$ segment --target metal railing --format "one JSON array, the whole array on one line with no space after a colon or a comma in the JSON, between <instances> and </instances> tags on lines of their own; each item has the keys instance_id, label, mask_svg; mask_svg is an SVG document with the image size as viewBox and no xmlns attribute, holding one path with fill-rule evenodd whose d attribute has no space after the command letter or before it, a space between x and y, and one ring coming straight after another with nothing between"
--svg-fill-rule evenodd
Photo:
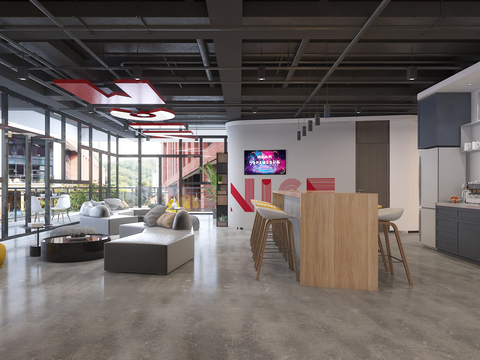
<instances>
[{"instance_id":1,"label":"metal railing","mask_svg":"<svg viewBox=\"0 0 480 360\"><path fill-rule=\"evenodd\" d=\"M193 187L182 187L183 197L178 199L179 187L154 187L142 186L140 195L136 187L119 187L119 194L116 193L116 188L112 188L110 192L110 197L120 198L128 203L130 207L136 207L138 203L138 196L141 195L141 205L147 207L152 207L157 204L159 190L161 195L161 202L166 203L175 196L178 202L189 211L210 212L215 208L215 203L210 200L208 194L203 190L206 188ZM25 188L14 188L8 190L8 222L17 222L25 220ZM79 211L81 206L84 202L89 200L89 188L82 186L67 186L63 187L51 187L51 194L69 194L71 198L71 206L70 211L74 212ZM31 196L39 196L45 193L45 188L36 188L31 189ZM97 187L94 187L92 194L93 200L100 200L100 195ZM102 199L106 198L106 189L102 187ZM40 200L43 207L44 205L44 200Z\"/></svg>"}]
</instances>

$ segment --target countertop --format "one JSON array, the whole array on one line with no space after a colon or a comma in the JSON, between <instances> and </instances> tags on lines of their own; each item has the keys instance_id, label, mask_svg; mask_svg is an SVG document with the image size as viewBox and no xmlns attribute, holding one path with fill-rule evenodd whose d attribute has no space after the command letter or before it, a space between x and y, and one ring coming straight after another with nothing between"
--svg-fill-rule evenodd
<instances>
[{"instance_id":1,"label":"countertop","mask_svg":"<svg viewBox=\"0 0 480 360\"><path fill-rule=\"evenodd\" d=\"M459 203L441 202L436 202L435 205L442 206L448 206L452 207L459 208L471 209L480 210L480 205L472 204L467 204L463 202Z\"/></svg>"}]
</instances>

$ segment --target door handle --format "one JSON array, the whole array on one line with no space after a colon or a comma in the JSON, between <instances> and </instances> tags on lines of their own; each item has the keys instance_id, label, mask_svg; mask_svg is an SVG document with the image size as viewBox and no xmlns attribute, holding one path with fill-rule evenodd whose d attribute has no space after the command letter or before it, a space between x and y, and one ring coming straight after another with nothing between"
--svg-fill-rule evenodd
<instances>
[{"instance_id":1,"label":"door handle","mask_svg":"<svg viewBox=\"0 0 480 360\"><path fill-rule=\"evenodd\" d=\"M364 189L358 189L358 191L359 193L364 192Z\"/></svg>"}]
</instances>

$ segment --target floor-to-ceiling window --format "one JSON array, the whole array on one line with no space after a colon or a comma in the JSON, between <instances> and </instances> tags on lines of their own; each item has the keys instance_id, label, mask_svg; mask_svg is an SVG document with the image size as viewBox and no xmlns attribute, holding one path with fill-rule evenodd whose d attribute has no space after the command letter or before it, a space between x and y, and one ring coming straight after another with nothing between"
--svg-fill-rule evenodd
<instances>
[{"instance_id":1,"label":"floor-to-ceiling window","mask_svg":"<svg viewBox=\"0 0 480 360\"><path fill-rule=\"evenodd\" d=\"M215 204L209 201L205 189L210 187L199 168L208 161L215 164L217 152L223 152L226 147L225 137L190 139L157 139L121 138L80 120L68 117L60 112L54 112L19 95L11 93L3 95L8 102L2 101L0 108L0 117L5 110L8 114L3 132L5 145L2 150L8 154L3 160L7 170L8 178L2 179L2 210L6 209L2 217L2 239L25 233L21 226L33 220L27 218L30 196L34 195L38 197L43 194L69 194L71 198L71 212L77 212L84 201L91 199L103 199L107 197L118 197L125 200L132 206L153 206L158 203L165 203L172 197L176 197L180 204L191 211L211 210ZM40 200L43 207L47 208L45 201ZM12 226L3 226L4 222ZM56 202L51 199L51 206Z\"/></svg>"}]
</instances>

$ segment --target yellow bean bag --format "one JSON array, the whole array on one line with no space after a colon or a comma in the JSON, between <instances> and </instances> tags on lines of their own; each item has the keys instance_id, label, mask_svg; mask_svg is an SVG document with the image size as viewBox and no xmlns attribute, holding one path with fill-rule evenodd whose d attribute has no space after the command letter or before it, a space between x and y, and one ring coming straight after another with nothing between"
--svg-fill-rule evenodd
<instances>
[{"instance_id":1,"label":"yellow bean bag","mask_svg":"<svg viewBox=\"0 0 480 360\"><path fill-rule=\"evenodd\" d=\"M6 257L6 249L5 245L4 245L0 243L0 268L2 267L5 261Z\"/></svg>"}]
</instances>

